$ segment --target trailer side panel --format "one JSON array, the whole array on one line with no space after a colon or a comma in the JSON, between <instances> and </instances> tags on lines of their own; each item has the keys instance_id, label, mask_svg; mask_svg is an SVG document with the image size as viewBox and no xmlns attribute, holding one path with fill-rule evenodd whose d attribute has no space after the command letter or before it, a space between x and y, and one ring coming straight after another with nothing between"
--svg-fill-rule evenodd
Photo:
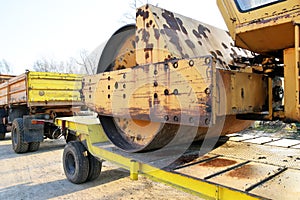
<instances>
[{"instance_id":1,"label":"trailer side panel","mask_svg":"<svg viewBox=\"0 0 300 200\"><path fill-rule=\"evenodd\" d=\"M81 97L80 92L82 85L82 76L75 74L61 74L49 72L30 72L27 77L28 85L28 106L52 106L81 104Z\"/></svg>"}]
</instances>

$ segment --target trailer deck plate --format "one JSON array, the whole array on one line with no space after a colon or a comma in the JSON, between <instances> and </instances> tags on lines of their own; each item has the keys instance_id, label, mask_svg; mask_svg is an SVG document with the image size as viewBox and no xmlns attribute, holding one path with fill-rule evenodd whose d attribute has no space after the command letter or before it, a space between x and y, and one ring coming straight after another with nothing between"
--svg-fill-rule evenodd
<instances>
[{"instance_id":1,"label":"trailer deck plate","mask_svg":"<svg viewBox=\"0 0 300 200\"><path fill-rule=\"evenodd\" d=\"M300 144L300 140L286 139L282 139L272 142L268 143L268 145L274 146L287 147L287 148L291 147L295 145L299 145Z\"/></svg>"},{"instance_id":2,"label":"trailer deck plate","mask_svg":"<svg viewBox=\"0 0 300 200\"><path fill-rule=\"evenodd\" d=\"M290 148L293 148L300 149L300 144L298 145L293 146Z\"/></svg>"},{"instance_id":3,"label":"trailer deck plate","mask_svg":"<svg viewBox=\"0 0 300 200\"><path fill-rule=\"evenodd\" d=\"M244 141L246 142L258 144L263 144L279 140L281 138L267 137L264 136L260 137Z\"/></svg>"},{"instance_id":4,"label":"trailer deck plate","mask_svg":"<svg viewBox=\"0 0 300 200\"><path fill-rule=\"evenodd\" d=\"M201 183L206 183L216 185L216 187L224 187L231 191L238 191L250 195L249 198L253 198L253 195L263 198L282 199L287 199L298 196L299 190L296 186L299 185L300 175L300 150L280 147L272 147L265 145L250 144L245 142L237 142L227 141L226 143L199 157L199 149L196 142L189 148L195 151L189 150L167 167L159 168L165 166L175 159L174 152L179 152L183 150L179 146L172 148L166 149L157 154L137 153L126 153L110 144L109 142L93 144L94 147L120 155L132 161L138 162L140 166L139 173L157 177L154 180L161 180L172 185L181 184L182 180L177 183L174 181L170 182L165 180L165 178L168 180L178 179L178 176L183 178L184 182L188 181L191 183L186 183L185 190L189 190L194 191L191 180ZM275 195L278 191L284 191L291 192L286 196L283 194ZM167 177L153 174L167 172ZM118 164L118 161L112 158L107 160ZM279 182L281 183L276 187L271 186ZM196 190L206 190L206 188ZM244 152L239 150L245 149Z\"/></svg>"},{"instance_id":5,"label":"trailer deck plate","mask_svg":"<svg viewBox=\"0 0 300 200\"><path fill-rule=\"evenodd\" d=\"M300 175L299 170L289 169L282 173L265 183L252 190L251 193L256 194L258 195L263 194L269 198L272 199L299 199L300 195Z\"/></svg>"},{"instance_id":6,"label":"trailer deck plate","mask_svg":"<svg viewBox=\"0 0 300 200\"><path fill-rule=\"evenodd\" d=\"M218 176L214 177L210 179L209 180L218 184L224 185L226 186L235 188L243 191L247 191L250 187L265 179L266 179L270 176L274 175L279 169L277 166L251 162L240 167L236 168Z\"/></svg>"},{"instance_id":7,"label":"trailer deck plate","mask_svg":"<svg viewBox=\"0 0 300 200\"><path fill-rule=\"evenodd\" d=\"M247 140L256 138L257 136L245 134L241 135L239 134L235 134L237 135L234 135L228 139L231 141L235 141L239 142Z\"/></svg>"},{"instance_id":8,"label":"trailer deck plate","mask_svg":"<svg viewBox=\"0 0 300 200\"><path fill-rule=\"evenodd\" d=\"M208 179L206 178L215 174L218 174L218 172L228 170L234 166L236 166L244 162L243 160L237 159L217 157L218 158L211 159L204 162L194 164L187 167L181 168L175 171L189 176L201 179Z\"/></svg>"},{"instance_id":9,"label":"trailer deck plate","mask_svg":"<svg viewBox=\"0 0 300 200\"><path fill-rule=\"evenodd\" d=\"M300 157L300 149L295 149L275 146L263 145L249 143L243 142L239 142L227 141L225 144L211 151L210 154L217 155L221 155L225 157L242 159L256 162L260 163L264 163L284 167L286 166L295 168L300 170L300 158L299 160L296 158Z\"/></svg>"}]
</instances>

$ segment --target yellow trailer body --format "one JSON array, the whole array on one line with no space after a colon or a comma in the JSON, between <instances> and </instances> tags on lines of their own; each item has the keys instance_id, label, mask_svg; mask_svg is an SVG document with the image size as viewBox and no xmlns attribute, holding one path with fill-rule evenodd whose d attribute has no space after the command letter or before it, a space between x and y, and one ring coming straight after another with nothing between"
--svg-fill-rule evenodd
<instances>
[{"instance_id":1,"label":"yellow trailer body","mask_svg":"<svg viewBox=\"0 0 300 200\"><path fill-rule=\"evenodd\" d=\"M68 74L48 72L28 72L23 74L16 77L10 79L6 82L0 85L0 106L4 106L10 104L26 104L29 106L47 106L70 105L76 105L81 104L81 97L80 92L82 85L82 75L74 74Z\"/></svg>"}]
</instances>

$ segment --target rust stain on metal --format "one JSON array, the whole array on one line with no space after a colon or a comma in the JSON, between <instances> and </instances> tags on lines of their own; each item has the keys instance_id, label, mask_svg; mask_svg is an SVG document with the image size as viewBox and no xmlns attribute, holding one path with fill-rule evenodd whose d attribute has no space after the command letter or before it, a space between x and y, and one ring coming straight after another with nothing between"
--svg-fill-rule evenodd
<instances>
[{"instance_id":1,"label":"rust stain on metal","mask_svg":"<svg viewBox=\"0 0 300 200\"><path fill-rule=\"evenodd\" d=\"M84 93L87 98L86 104L101 116L100 120L107 133L116 132L111 138L116 143L123 141L120 147L131 152L159 148L171 141L178 130L179 124L189 128L193 126L199 127L191 139L197 140L204 137L210 124L212 114L220 114L216 121L224 122L221 135L245 129L251 122L238 121L233 114L237 112L250 112L240 105L232 104L230 100L224 114L221 109L213 108L212 88L217 88L213 79L213 69L217 68L219 73L216 78L223 79L225 91L233 93L241 90L237 87L236 91L231 88L232 80L230 66L235 64L233 58L237 55L246 57L251 54L238 48L230 47L233 43L227 32L166 10L149 5L137 9L137 19L136 26L126 27L116 33L125 35L118 45L112 42L107 50L106 55L112 55L112 63L99 62L102 74L91 76L92 81L85 82ZM214 167L231 165L236 161L224 160L217 160L210 163L216 166ZM219 100L224 96L225 92L220 90L215 98ZM234 81L238 83L243 75L236 75ZM241 108L235 112L231 111L232 106ZM261 83L254 78L246 84L250 85L255 81ZM244 92L246 97L249 89L245 87ZM214 59L209 56L205 58L200 56L212 55ZM188 132L182 140L187 140ZM223 102L216 106L223 107ZM220 64L215 66L213 60ZM118 87L113 86L118 82ZM110 130L116 128L115 132ZM148 122L136 121L143 120Z\"/></svg>"},{"instance_id":2,"label":"rust stain on metal","mask_svg":"<svg viewBox=\"0 0 300 200\"><path fill-rule=\"evenodd\" d=\"M228 175L232 177L241 178L251 178L249 177L253 176L254 172L255 171L254 166L250 165L245 165L241 167L234 170L230 172L229 173Z\"/></svg>"},{"instance_id":3,"label":"rust stain on metal","mask_svg":"<svg viewBox=\"0 0 300 200\"><path fill-rule=\"evenodd\" d=\"M153 45L153 54L148 57L137 55L137 63L140 65L152 62L160 62L174 58L192 58L201 55L209 55L212 51L217 55L217 59L220 64L219 68L229 69L229 65L235 64L231 55L236 55L227 47L234 43L226 31L217 28L169 11L164 9L158 8L151 5L147 5L137 10L137 14L136 35L141 36L138 38L145 38L142 40L136 40L137 44L137 49L144 49L150 41ZM252 57L251 52L246 52L236 48L235 51L239 55L247 57Z\"/></svg>"},{"instance_id":4,"label":"rust stain on metal","mask_svg":"<svg viewBox=\"0 0 300 200\"><path fill-rule=\"evenodd\" d=\"M237 163L237 161L233 160L226 159L222 158L218 158L211 160L204 163L199 164L199 166L208 167L222 167L229 166L233 165Z\"/></svg>"},{"instance_id":5,"label":"rust stain on metal","mask_svg":"<svg viewBox=\"0 0 300 200\"><path fill-rule=\"evenodd\" d=\"M199 155L184 155L175 161L177 165L188 163L193 161L198 158ZM203 158L203 159L207 159L210 157L206 156L204 157Z\"/></svg>"}]
</instances>

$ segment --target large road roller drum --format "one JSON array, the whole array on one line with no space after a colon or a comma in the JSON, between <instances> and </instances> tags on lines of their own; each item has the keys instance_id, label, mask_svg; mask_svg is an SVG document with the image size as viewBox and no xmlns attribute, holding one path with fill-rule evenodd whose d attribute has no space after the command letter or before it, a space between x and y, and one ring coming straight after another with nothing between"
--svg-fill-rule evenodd
<instances>
[{"instance_id":1,"label":"large road roller drum","mask_svg":"<svg viewBox=\"0 0 300 200\"><path fill-rule=\"evenodd\" d=\"M242 49L234 47L232 40L227 32L157 7L147 5L137 10L136 24L124 26L114 33L104 48L98 66L97 74L84 79L84 92L86 104L98 113L101 124L107 136L114 145L128 152L134 152L150 150L160 148L168 144L187 143L207 137L215 137L242 130L248 127L253 122L236 119L235 114L253 112L253 109L260 110L265 102L264 88L256 88L245 86L240 84L246 76L249 85L255 82L260 85L264 80L262 75L233 73L230 67L240 65L234 61L238 56L251 57L251 53ZM261 98L255 98L248 95L249 90L256 92ZM239 98L246 99L246 106L239 102ZM240 91L238 97L234 94L236 90ZM235 96L234 103L231 96Z\"/></svg>"}]
</instances>

